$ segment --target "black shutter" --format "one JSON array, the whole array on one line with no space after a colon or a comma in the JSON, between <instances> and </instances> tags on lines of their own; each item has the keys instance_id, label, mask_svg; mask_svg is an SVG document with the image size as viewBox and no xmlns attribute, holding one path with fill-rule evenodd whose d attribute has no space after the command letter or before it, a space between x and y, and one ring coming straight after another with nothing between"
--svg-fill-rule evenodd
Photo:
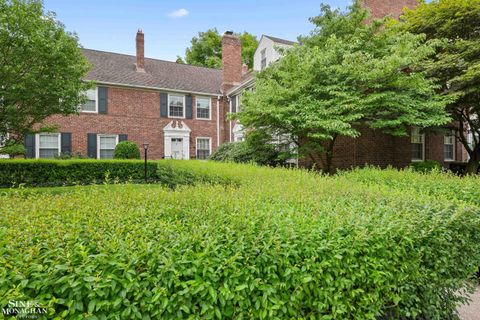
<instances>
[{"instance_id":1,"label":"black shutter","mask_svg":"<svg viewBox=\"0 0 480 320\"><path fill-rule=\"evenodd\" d=\"M168 117L168 94L166 93L160 93L160 117Z\"/></svg>"},{"instance_id":2,"label":"black shutter","mask_svg":"<svg viewBox=\"0 0 480 320\"><path fill-rule=\"evenodd\" d=\"M26 151L26 158L35 158L35 135L31 134L27 134L24 139Z\"/></svg>"},{"instance_id":3,"label":"black shutter","mask_svg":"<svg viewBox=\"0 0 480 320\"><path fill-rule=\"evenodd\" d=\"M119 137L119 142L126 141L128 140L128 135L126 134L120 134Z\"/></svg>"},{"instance_id":4,"label":"black shutter","mask_svg":"<svg viewBox=\"0 0 480 320\"><path fill-rule=\"evenodd\" d=\"M193 118L193 114L192 97L191 95L187 95L185 99L186 105L185 107L186 115L185 114L186 119L191 119Z\"/></svg>"},{"instance_id":5,"label":"black shutter","mask_svg":"<svg viewBox=\"0 0 480 320\"><path fill-rule=\"evenodd\" d=\"M88 157L96 159L97 157L97 134L93 133L88 133L87 136L87 143Z\"/></svg>"},{"instance_id":6,"label":"black shutter","mask_svg":"<svg viewBox=\"0 0 480 320\"><path fill-rule=\"evenodd\" d=\"M72 152L71 143L71 138L72 134L70 133L61 133L61 153L70 153Z\"/></svg>"},{"instance_id":7,"label":"black shutter","mask_svg":"<svg viewBox=\"0 0 480 320\"><path fill-rule=\"evenodd\" d=\"M232 99L231 102L232 103L231 106L231 111L232 113L236 113L236 109L237 105L236 107L237 97L235 96L230 99Z\"/></svg>"},{"instance_id":8,"label":"black shutter","mask_svg":"<svg viewBox=\"0 0 480 320\"><path fill-rule=\"evenodd\" d=\"M108 91L107 87L98 87L98 112L104 114L106 114L108 111Z\"/></svg>"}]
</instances>

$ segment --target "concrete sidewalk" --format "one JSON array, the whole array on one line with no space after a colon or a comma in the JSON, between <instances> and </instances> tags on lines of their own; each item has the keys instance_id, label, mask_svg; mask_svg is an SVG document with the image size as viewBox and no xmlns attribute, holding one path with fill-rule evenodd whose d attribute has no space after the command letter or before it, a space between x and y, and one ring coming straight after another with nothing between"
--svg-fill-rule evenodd
<instances>
[{"instance_id":1,"label":"concrete sidewalk","mask_svg":"<svg viewBox=\"0 0 480 320\"><path fill-rule=\"evenodd\" d=\"M480 320L480 287L479 287L471 298L472 301L471 301L469 305L464 305L459 308L460 318L463 320Z\"/></svg>"}]
</instances>

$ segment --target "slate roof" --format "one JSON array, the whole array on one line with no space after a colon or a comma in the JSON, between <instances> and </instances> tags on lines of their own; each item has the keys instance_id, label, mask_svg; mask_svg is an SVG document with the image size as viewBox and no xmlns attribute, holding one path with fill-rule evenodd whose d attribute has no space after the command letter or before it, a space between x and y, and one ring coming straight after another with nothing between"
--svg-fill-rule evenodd
<instances>
[{"instance_id":1,"label":"slate roof","mask_svg":"<svg viewBox=\"0 0 480 320\"><path fill-rule=\"evenodd\" d=\"M145 72L137 72L135 68L136 58L135 56L88 49L82 49L85 56L93 66L91 71L87 75L86 80L92 80L102 83L118 84L122 85L174 90L196 93L220 94L222 79L222 71L218 69L207 68L175 63L176 62L145 58Z\"/></svg>"},{"instance_id":2,"label":"slate roof","mask_svg":"<svg viewBox=\"0 0 480 320\"><path fill-rule=\"evenodd\" d=\"M296 42L287 40L270 36L266 35L263 35L267 38L268 38L273 41L273 42L282 44L294 46L292 45L299 44Z\"/></svg>"}]
</instances>

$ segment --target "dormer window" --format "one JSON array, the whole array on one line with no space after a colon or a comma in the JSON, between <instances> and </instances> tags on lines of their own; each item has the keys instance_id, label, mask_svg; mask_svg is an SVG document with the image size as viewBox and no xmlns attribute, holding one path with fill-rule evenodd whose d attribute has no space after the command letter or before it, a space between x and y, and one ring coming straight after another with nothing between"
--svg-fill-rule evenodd
<instances>
[{"instance_id":1,"label":"dormer window","mask_svg":"<svg viewBox=\"0 0 480 320\"><path fill-rule=\"evenodd\" d=\"M261 51L261 70L265 69L267 65L266 48Z\"/></svg>"}]
</instances>

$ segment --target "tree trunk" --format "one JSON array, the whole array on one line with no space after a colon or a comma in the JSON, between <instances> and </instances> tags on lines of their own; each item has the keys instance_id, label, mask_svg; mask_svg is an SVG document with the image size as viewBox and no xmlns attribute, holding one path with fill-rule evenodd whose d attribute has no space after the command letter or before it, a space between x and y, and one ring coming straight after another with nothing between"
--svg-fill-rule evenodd
<instances>
[{"instance_id":1,"label":"tree trunk","mask_svg":"<svg viewBox=\"0 0 480 320\"><path fill-rule=\"evenodd\" d=\"M466 169L466 174L469 175L477 174L480 165L476 155L475 157L471 158L467 164Z\"/></svg>"}]
</instances>

